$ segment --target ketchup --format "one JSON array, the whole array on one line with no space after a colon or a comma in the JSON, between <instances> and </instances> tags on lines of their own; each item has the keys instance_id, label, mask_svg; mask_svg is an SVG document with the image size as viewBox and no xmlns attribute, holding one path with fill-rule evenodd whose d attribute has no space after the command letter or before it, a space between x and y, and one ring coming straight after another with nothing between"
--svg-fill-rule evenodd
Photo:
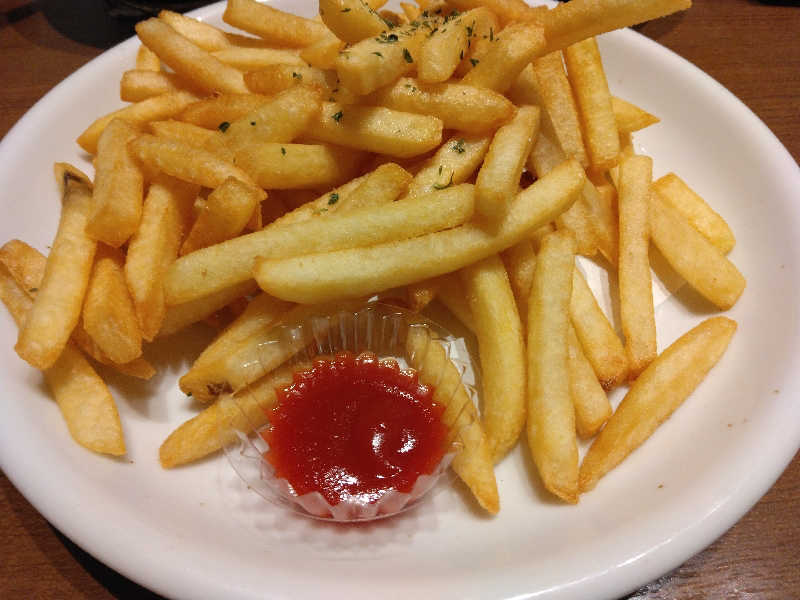
<instances>
[{"instance_id":1,"label":"ketchup","mask_svg":"<svg viewBox=\"0 0 800 600\"><path fill-rule=\"evenodd\" d=\"M432 473L444 455L448 431L441 418L444 408L432 401L433 389L418 382L416 374L401 371L396 363L378 362L373 354L356 357L349 353L342 353L329 360L316 361L311 369L295 373L293 383L278 392L278 401L269 414L270 427L261 434L270 447L264 456L275 468L277 477L288 480L298 496L317 491L333 506L346 499L354 499L364 503L375 502L392 489L408 493L420 475Z\"/></svg>"}]
</instances>

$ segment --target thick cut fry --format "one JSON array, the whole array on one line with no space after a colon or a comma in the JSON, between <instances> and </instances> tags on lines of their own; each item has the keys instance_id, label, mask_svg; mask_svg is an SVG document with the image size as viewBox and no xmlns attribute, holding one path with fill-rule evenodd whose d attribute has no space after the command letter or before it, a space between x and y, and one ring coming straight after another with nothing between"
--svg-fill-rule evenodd
<instances>
[{"instance_id":1,"label":"thick cut fry","mask_svg":"<svg viewBox=\"0 0 800 600\"><path fill-rule=\"evenodd\" d=\"M415 238L372 246L278 260L262 260L257 263L254 273L262 289L280 298L303 303L313 303L342 298L363 296L453 271L498 252L520 241L531 230L550 221L573 202L585 179L584 172L576 162L568 161L517 195L494 235L474 225L468 225Z\"/></svg>"},{"instance_id":2,"label":"thick cut fry","mask_svg":"<svg viewBox=\"0 0 800 600\"><path fill-rule=\"evenodd\" d=\"M418 77L422 82L433 83L445 82L451 77L469 48L469 43L476 17L469 11L454 17L449 17L426 38L421 46L418 67Z\"/></svg>"},{"instance_id":3,"label":"thick cut fry","mask_svg":"<svg viewBox=\"0 0 800 600\"><path fill-rule=\"evenodd\" d=\"M181 247L180 254L184 255L194 251L235 237L241 233L256 210L260 211L260 204L267 196L262 189L247 184L235 178L229 178L209 195Z\"/></svg>"},{"instance_id":4,"label":"thick cut fry","mask_svg":"<svg viewBox=\"0 0 800 600\"><path fill-rule=\"evenodd\" d=\"M576 430L578 436L582 438L590 438L598 432L612 414L612 407L580 345L573 327L570 323L568 338L568 359L570 393L574 407Z\"/></svg>"},{"instance_id":5,"label":"thick cut fry","mask_svg":"<svg viewBox=\"0 0 800 600\"><path fill-rule=\"evenodd\" d=\"M97 252L83 307L82 319L84 328L103 353L116 363L127 363L139 357L142 352L142 336L134 306L127 288L124 272L124 255L119 251L100 244Z\"/></svg>"},{"instance_id":6,"label":"thick cut fry","mask_svg":"<svg viewBox=\"0 0 800 600\"><path fill-rule=\"evenodd\" d=\"M288 66L305 66L306 64L295 50L268 48L251 48L231 47L211 53L213 56L225 64L245 72L255 72L260 70L279 65ZM245 73L245 84L253 91L258 92L259 90L252 88Z\"/></svg>"},{"instance_id":7,"label":"thick cut fry","mask_svg":"<svg viewBox=\"0 0 800 600\"><path fill-rule=\"evenodd\" d=\"M490 451L495 462L503 458L516 443L525 423L525 397L526 383L525 350L521 323L507 274L501 260L496 254L461 270L461 274L478 341L481 370L482 392L482 421Z\"/></svg>"},{"instance_id":8,"label":"thick cut fry","mask_svg":"<svg viewBox=\"0 0 800 600\"><path fill-rule=\"evenodd\" d=\"M202 49L211 52L225 48L230 47L231 43L223 31L213 26L170 10L163 10L158 13L158 18L167 24L180 34Z\"/></svg>"},{"instance_id":9,"label":"thick cut fry","mask_svg":"<svg viewBox=\"0 0 800 600\"><path fill-rule=\"evenodd\" d=\"M664 201L677 211L696 229L725 255L735 246L735 238L730 228L721 216L710 207L702 197L695 192L681 179L675 173L670 173L653 182L652 188L660 197Z\"/></svg>"},{"instance_id":10,"label":"thick cut fry","mask_svg":"<svg viewBox=\"0 0 800 600\"><path fill-rule=\"evenodd\" d=\"M71 435L74 440L91 451L118 456L126 453L121 425L116 406L108 388L80 352L71 342L67 342L54 364L44 371L45 380L64 417ZM22 327L32 309L33 303L26 293L14 280L4 266L0 266L0 300L5 303L18 326Z\"/></svg>"},{"instance_id":11,"label":"thick cut fry","mask_svg":"<svg viewBox=\"0 0 800 600\"><path fill-rule=\"evenodd\" d=\"M176 140L160 138L152 135L145 134L133 140L128 146L133 155L143 163L163 173L184 181L213 189L220 186L229 176L250 184L255 184L248 174L240 168L218 156L210 151L195 147Z\"/></svg>"},{"instance_id":12,"label":"thick cut fry","mask_svg":"<svg viewBox=\"0 0 800 600\"><path fill-rule=\"evenodd\" d=\"M495 38L496 42L492 45L487 53L462 80L461 83L478 87L486 87L502 93L508 90L525 66L535 58L543 53L545 46L545 41L542 28L532 23L517 23L507 27Z\"/></svg>"},{"instance_id":13,"label":"thick cut fry","mask_svg":"<svg viewBox=\"0 0 800 600\"><path fill-rule=\"evenodd\" d=\"M248 433L267 423L268 412L277 401L276 390L292 383L293 369L289 367L283 367L268 375L236 396L227 394L173 431L162 444L159 450L159 459L163 468L172 468L195 461L221 449L224 441L223 432L242 431Z\"/></svg>"},{"instance_id":14,"label":"thick cut fry","mask_svg":"<svg viewBox=\"0 0 800 600\"><path fill-rule=\"evenodd\" d=\"M308 126L308 135L313 139L356 149L361 149L397 157L412 157L429 151L441 144L443 125L442 121L436 117L405 112L374 106L347 106L337 103L324 103L317 116Z\"/></svg>"},{"instance_id":15,"label":"thick cut fry","mask_svg":"<svg viewBox=\"0 0 800 600\"><path fill-rule=\"evenodd\" d=\"M11 240L0 248L0 263L6 268L17 284L27 295L31 300L35 298L44 275L47 259L37 250L19 240ZM144 358L138 358L128 363L122 364L115 363L99 349L83 328L80 321L73 331L71 341L83 352L98 362L111 367L123 374L143 379L149 379L155 374L155 370Z\"/></svg>"},{"instance_id":16,"label":"thick cut fry","mask_svg":"<svg viewBox=\"0 0 800 600\"><path fill-rule=\"evenodd\" d=\"M240 148L235 155L235 163L247 172L258 185L266 189L307 189L328 188L338 185L354 176L357 168L363 157L361 153L348 149L326 144L298 144L261 143Z\"/></svg>"},{"instance_id":17,"label":"thick cut fry","mask_svg":"<svg viewBox=\"0 0 800 600\"><path fill-rule=\"evenodd\" d=\"M553 124L556 136L561 147L567 156L575 158L585 167L589 166L589 161L584 145L580 125L577 106L564 69L562 52L555 52L546 55L532 62L539 85L544 108L547 112Z\"/></svg>"},{"instance_id":18,"label":"thick cut fry","mask_svg":"<svg viewBox=\"0 0 800 600\"><path fill-rule=\"evenodd\" d=\"M648 211L652 173L652 159L645 156L634 156L624 161L620 166L619 205L619 261L618 270L621 322L630 369L629 376L633 379L657 356L656 333L649 254L649 240Z\"/></svg>"},{"instance_id":19,"label":"thick cut fry","mask_svg":"<svg viewBox=\"0 0 800 600\"><path fill-rule=\"evenodd\" d=\"M335 67L342 85L358 95L368 94L379 88L393 83L415 67L414 61L419 57L419 50L428 29L418 26L406 26L392 30L389 34L383 33L376 37L365 39L343 50L335 61Z\"/></svg>"},{"instance_id":20,"label":"thick cut fry","mask_svg":"<svg viewBox=\"0 0 800 600\"><path fill-rule=\"evenodd\" d=\"M270 100L269 97L257 94L223 94L191 103L178 115L179 120L206 128L216 130L223 123L231 123L241 118Z\"/></svg>"},{"instance_id":21,"label":"thick cut fry","mask_svg":"<svg viewBox=\"0 0 800 600\"><path fill-rule=\"evenodd\" d=\"M333 35L327 35L316 42L300 50L299 56L303 61L312 66L321 69L335 69L335 62L340 52L346 44L337 37Z\"/></svg>"},{"instance_id":22,"label":"thick cut fry","mask_svg":"<svg viewBox=\"0 0 800 600\"><path fill-rule=\"evenodd\" d=\"M524 326L527 322L528 310L528 303L533 276L535 271L536 257L534 246L530 239L526 239L502 252L501 256L517 306L519 316Z\"/></svg>"},{"instance_id":23,"label":"thick cut fry","mask_svg":"<svg viewBox=\"0 0 800 600\"><path fill-rule=\"evenodd\" d=\"M104 130L98 142L98 151L95 166L96 172L89 219L86 228L87 234L96 240L101 241L115 248L124 244L137 229L141 216L143 198L144 176L141 169L129 152L128 143L139 134L134 127L122 119L114 119Z\"/></svg>"},{"instance_id":24,"label":"thick cut fry","mask_svg":"<svg viewBox=\"0 0 800 600\"><path fill-rule=\"evenodd\" d=\"M659 194L653 194L650 198L649 212L652 241L675 271L685 279L687 283L709 301L722 310L730 309L736 302L746 286L746 280L739 271L722 252L695 229L672 207L662 200Z\"/></svg>"},{"instance_id":25,"label":"thick cut fry","mask_svg":"<svg viewBox=\"0 0 800 600\"><path fill-rule=\"evenodd\" d=\"M87 178L69 166L56 164L56 173L62 192L62 210L58 228L47 263L44 276L32 308L20 330L15 349L20 356L32 365L43 370L52 366L60 355L79 319L96 249L96 242L87 236L85 230L91 205L91 188Z\"/></svg>"},{"instance_id":26,"label":"thick cut fry","mask_svg":"<svg viewBox=\"0 0 800 600\"><path fill-rule=\"evenodd\" d=\"M445 129L452 129L472 133L484 133L495 129L512 117L514 113L513 104L502 95L489 89L450 83L427 84L412 78L401 78L393 85L381 90L370 96L369 102L396 110L433 116L441 119Z\"/></svg>"},{"instance_id":27,"label":"thick cut fry","mask_svg":"<svg viewBox=\"0 0 800 600\"><path fill-rule=\"evenodd\" d=\"M299 17L252 0L229 0L222 18L228 24L258 36L277 46L303 47L311 44L326 36L328 32L326 26L313 20Z\"/></svg>"},{"instance_id":28,"label":"thick cut fry","mask_svg":"<svg viewBox=\"0 0 800 600\"><path fill-rule=\"evenodd\" d=\"M660 119L637 106L620 98L612 96L612 107L617 125L620 134L631 133L643 129L659 122Z\"/></svg>"},{"instance_id":29,"label":"thick cut fry","mask_svg":"<svg viewBox=\"0 0 800 600\"><path fill-rule=\"evenodd\" d=\"M165 285L168 305L196 295L200 289L205 293L249 279L252 275L253 263L257 257L282 258L338 249L379 244L387 241L412 237L458 225L471 217L474 207L474 191L472 186L464 184L424 196L380 206L366 207L329 215L324 218L286 224L278 222L260 231L207 248L182 258L170 268Z\"/></svg>"},{"instance_id":30,"label":"thick cut fry","mask_svg":"<svg viewBox=\"0 0 800 600\"><path fill-rule=\"evenodd\" d=\"M267 95L272 95L291 88L299 86L312 88L328 95L336 88L336 72L323 70L303 64L273 64L261 67L245 74L245 80L249 88L254 92Z\"/></svg>"},{"instance_id":31,"label":"thick cut fry","mask_svg":"<svg viewBox=\"0 0 800 600\"><path fill-rule=\"evenodd\" d=\"M120 83L120 99L127 102L139 102L159 95L186 90L189 86L175 74L159 71L137 69L126 71L122 76Z\"/></svg>"},{"instance_id":32,"label":"thick cut fry","mask_svg":"<svg viewBox=\"0 0 800 600\"><path fill-rule=\"evenodd\" d=\"M286 313L291 309L292 305L262 293L252 300L245 309L201 354L195 361L189 371L180 379L179 384L183 391L201 401L205 401L215 397L214 392L215 377L213 373L217 365L234 353L239 346L262 331L267 331Z\"/></svg>"},{"instance_id":33,"label":"thick cut fry","mask_svg":"<svg viewBox=\"0 0 800 600\"><path fill-rule=\"evenodd\" d=\"M513 119L497 131L493 139L476 180L476 213L493 225L499 223L508 208L509 202L516 194L523 169L538 132L540 109L534 106L524 106L519 108Z\"/></svg>"},{"instance_id":34,"label":"thick cut fry","mask_svg":"<svg viewBox=\"0 0 800 600\"><path fill-rule=\"evenodd\" d=\"M434 401L445 406L443 421L457 437L463 446L452 462L452 468L469 489L480 505L491 514L496 514L500 509L497 487L490 450L474 405L462 383L459 371L450 360L443 346L433 338L426 327L412 327L408 333L406 344L409 365L418 371L420 382L434 387Z\"/></svg>"},{"instance_id":35,"label":"thick cut fry","mask_svg":"<svg viewBox=\"0 0 800 600\"><path fill-rule=\"evenodd\" d=\"M457 136L446 141L415 175L408 189L408 196L413 197L428 193L467 181L482 162L490 145L491 136L483 135L466 135L462 137Z\"/></svg>"},{"instance_id":36,"label":"thick cut fry","mask_svg":"<svg viewBox=\"0 0 800 600\"><path fill-rule=\"evenodd\" d=\"M581 193L581 201L586 207L591 220L589 224L593 231L597 247L611 265L616 265L618 260L618 247L619 241L618 218L615 206L617 196L613 196L613 204L608 197L603 197L593 183L588 178ZM584 253L579 249L580 254Z\"/></svg>"},{"instance_id":37,"label":"thick cut fry","mask_svg":"<svg viewBox=\"0 0 800 600\"><path fill-rule=\"evenodd\" d=\"M223 63L179 33L169 25L155 18L152 18L138 23L135 28L139 39L156 54L168 66L181 77L195 86L208 92L243 93L248 91L241 72Z\"/></svg>"},{"instance_id":38,"label":"thick cut fry","mask_svg":"<svg viewBox=\"0 0 800 600\"><path fill-rule=\"evenodd\" d=\"M532 7L522 0L449 0L448 4L460 10L465 10L483 7L487 8L497 15L503 22L520 21L540 21L542 13L546 12L545 7L540 6L536 7Z\"/></svg>"},{"instance_id":39,"label":"thick cut fry","mask_svg":"<svg viewBox=\"0 0 800 600\"><path fill-rule=\"evenodd\" d=\"M125 265L125 277L136 311L143 338L149 341L153 339L160 329L166 312L163 284L166 269L175 260L199 187L166 176L162 176L151 183L144 203L142 217L139 228L129 242Z\"/></svg>"},{"instance_id":40,"label":"thick cut fry","mask_svg":"<svg viewBox=\"0 0 800 600\"><path fill-rule=\"evenodd\" d=\"M619 135L611 101L611 97L596 40L591 38L572 45L565 49L564 55L570 81L578 106L587 151L592 168L600 173L616 165L620 150Z\"/></svg>"},{"instance_id":41,"label":"thick cut fry","mask_svg":"<svg viewBox=\"0 0 800 600\"><path fill-rule=\"evenodd\" d=\"M578 502L578 454L575 425L575 413L571 397L568 347L569 311L574 266L575 242L570 233L554 232L544 237L536 263L535 273L529 298L527 358L528 376L527 436L530 452L545 488L567 502L574 503Z\"/></svg>"},{"instance_id":42,"label":"thick cut fry","mask_svg":"<svg viewBox=\"0 0 800 600\"><path fill-rule=\"evenodd\" d=\"M620 463L649 437L681 404L700 383L708 372L718 361L726 349L737 327L736 322L724 317L715 317L706 320L682 336L666 349L636 380L609 421L593 443L583 461L580 471L580 488L582 492L591 490L600 478Z\"/></svg>"},{"instance_id":43,"label":"thick cut fry","mask_svg":"<svg viewBox=\"0 0 800 600\"><path fill-rule=\"evenodd\" d=\"M501 31L500 22L496 14L484 6L471 9L470 14L474 16L468 26L468 33L467 50L456 70L455 75L461 77L471 70L473 66L479 63L491 48L495 39L495 35Z\"/></svg>"},{"instance_id":44,"label":"thick cut fry","mask_svg":"<svg viewBox=\"0 0 800 600\"><path fill-rule=\"evenodd\" d=\"M348 43L356 43L366 38L377 35L388 28L386 22L362 0L319 0L319 10L323 23L339 38Z\"/></svg>"},{"instance_id":45,"label":"thick cut fry","mask_svg":"<svg viewBox=\"0 0 800 600\"><path fill-rule=\"evenodd\" d=\"M583 350L604 390L608 390L625 381L628 375L628 360L622 343L603 312L584 278L576 266L573 273L572 295L570 301L570 316Z\"/></svg>"},{"instance_id":46,"label":"thick cut fry","mask_svg":"<svg viewBox=\"0 0 800 600\"><path fill-rule=\"evenodd\" d=\"M254 292L257 287L250 281L245 281L196 300L173 306L168 306L161 328L158 333L158 338L171 335L193 324L203 320L235 301Z\"/></svg>"},{"instance_id":47,"label":"thick cut fry","mask_svg":"<svg viewBox=\"0 0 800 600\"><path fill-rule=\"evenodd\" d=\"M171 118L183 111L187 106L197 101L197 96L187 91L179 91L156 96L127 106L97 119L77 138L77 143L90 154L97 154L97 143L104 129L113 119L118 118L127 121L133 125L141 125L149 121L166 119Z\"/></svg>"},{"instance_id":48,"label":"thick cut fry","mask_svg":"<svg viewBox=\"0 0 800 600\"><path fill-rule=\"evenodd\" d=\"M135 68L138 70L145 70L158 72L161 71L161 62L157 55L144 45L140 45L136 57Z\"/></svg>"},{"instance_id":49,"label":"thick cut fry","mask_svg":"<svg viewBox=\"0 0 800 600\"><path fill-rule=\"evenodd\" d=\"M568 3L563 3L541 15L540 20L544 24L549 52L562 49L593 36L661 17L692 7L690 0L573 0Z\"/></svg>"},{"instance_id":50,"label":"thick cut fry","mask_svg":"<svg viewBox=\"0 0 800 600\"><path fill-rule=\"evenodd\" d=\"M154 135L162 138L171 139L193 146L205 149L217 154L222 158L227 158L231 154L223 144L222 135L220 131L208 129L186 122L173 120L150 122L148 126Z\"/></svg>"}]
</instances>

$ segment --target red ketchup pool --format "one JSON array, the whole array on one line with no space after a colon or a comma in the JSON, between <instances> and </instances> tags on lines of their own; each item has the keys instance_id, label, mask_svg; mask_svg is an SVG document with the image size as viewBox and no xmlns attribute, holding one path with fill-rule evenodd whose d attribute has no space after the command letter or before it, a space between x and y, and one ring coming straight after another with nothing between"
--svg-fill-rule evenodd
<instances>
[{"instance_id":1,"label":"red ketchup pool","mask_svg":"<svg viewBox=\"0 0 800 600\"><path fill-rule=\"evenodd\" d=\"M418 382L416 374L401 371L396 363L379 362L372 354L356 356L344 352L328 360L316 361L311 369L295 373L292 385L278 392L278 401L269 414L270 427L261 434L270 447L264 457L275 469L275 475L288 481L298 496L317 491L333 506L345 500L357 500L363 503L374 503L390 490L409 493L420 475L433 473L445 454L448 431L442 420L443 407L432 401L434 389Z\"/></svg>"}]
</instances>

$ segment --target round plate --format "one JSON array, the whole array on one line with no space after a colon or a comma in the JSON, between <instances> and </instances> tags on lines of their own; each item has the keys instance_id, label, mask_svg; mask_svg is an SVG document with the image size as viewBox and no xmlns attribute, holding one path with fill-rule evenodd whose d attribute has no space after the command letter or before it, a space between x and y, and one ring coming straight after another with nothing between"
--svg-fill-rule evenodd
<instances>
[{"instance_id":1,"label":"round plate","mask_svg":"<svg viewBox=\"0 0 800 600\"><path fill-rule=\"evenodd\" d=\"M171 597L275 598L463 597L601 598L618 596L677 566L729 528L774 482L800 444L800 405L797 401L800 352L797 317L800 214L796 198L800 180L797 165L769 130L729 92L683 59L636 33L622 30L602 37L601 45L612 91L658 115L663 122L635 136L639 147L654 157L656 176L675 170L728 220L739 241L730 256L749 280L743 298L729 314L741 326L725 356L688 401L641 447L575 506L559 504L543 493L522 447L497 468L503 510L497 518L484 518L459 486L438 494L420 510L364 526L339 527L272 510L246 489L221 456L168 472L159 467L156 449L171 430L197 410L174 383L209 337L201 330L151 346L146 353L161 370L152 382L130 382L103 370L117 397L130 452L120 461L94 455L73 443L38 374L14 354L15 327L5 311L0 314L0 377L3 382L0 427L0 467L47 519L93 555L135 581ZM45 251L58 225L59 202L51 163L67 160L91 170L74 140L94 118L119 106L118 82L122 72L133 65L138 42L130 39L88 64L51 91L8 134L0 147L0 177L4 183L0 240L19 237ZM663 348L711 312L708 306L685 287L658 306L659 348ZM316 2L279 0L273 6L312 16ZM195 15L219 24L222 4L200 10Z\"/></svg>"}]
</instances>

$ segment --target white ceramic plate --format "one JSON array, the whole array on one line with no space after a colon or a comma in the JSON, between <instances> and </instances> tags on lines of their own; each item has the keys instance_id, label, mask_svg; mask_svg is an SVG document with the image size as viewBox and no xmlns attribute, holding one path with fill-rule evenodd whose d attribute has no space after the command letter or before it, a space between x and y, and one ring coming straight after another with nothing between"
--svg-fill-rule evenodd
<instances>
[{"instance_id":1,"label":"white ceramic plate","mask_svg":"<svg viewBox=\"0 0 800 600\"><path fill-rule=\"evenodd\" d=\"M420 510L371 525L341 528L278 512L247 491L220 456L187 468L164 472L157 463L157 448L166 435L193 412L191 401L180 394L174 381L204 340L187 338L180 353L161 343L148 351L163 373L150 383L136 384L112 375L130 453L120 461L92 455L71 441L56 406L48 398L40 375L13 354L14 327L5 310L0 313L0 465L17 487L49 521L92 554L126 576L165 595L184 598L359 598L390 597L557 598L616 597L674 568L729 528L774 482L800 444L798 299L800 210L797 203L798 167L770 131L729 92L684 60L638 34L624 30L601 39L612 91L660 115L662 123L637 136L637 142L655 158L656 175L676 170L727 218L739 240L731 256L748 279L748 289L730 315L741 325L725 357L697 391L652 438L574 507L554 502L539 490L524 451L510 456L497 469L503 507L497 519L483 518L461 490L445 490ZM0 241L19 236L45 251L55 231L59 204L51 163L68 159L89 169L73 140L96 116L116 108L119 75L133 64L137 43L130 40L102 55L58 85L17 124L0 146L0 178L5 184L0 206ZM705 316L708 306L684 289L657 308L661 349ZM311 16L314 2L281 0L273 4ZM218 23L223 7L216 4L195 14Z\"/></svg>"}]
</instances>

